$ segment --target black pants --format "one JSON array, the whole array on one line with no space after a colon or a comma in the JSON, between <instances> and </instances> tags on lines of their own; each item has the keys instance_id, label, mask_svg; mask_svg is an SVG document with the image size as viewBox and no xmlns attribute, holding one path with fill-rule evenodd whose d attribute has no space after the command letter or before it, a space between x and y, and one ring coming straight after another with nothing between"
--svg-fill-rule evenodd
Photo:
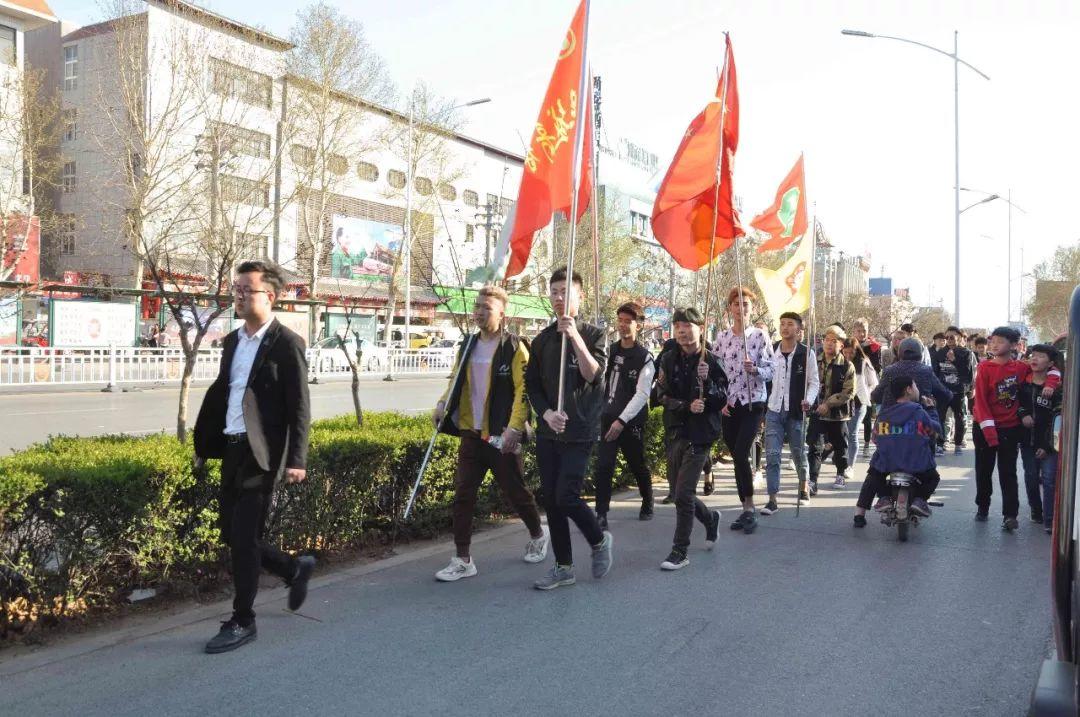
<instances>
[{"instance_id":1,"label":"black pants","mask_svg":"<svg viewBox=\"0 0 1080 717\"><path fill-rule=\"evenodd\" d=\"M740 404L729 407L729 416L722 416L722 430L724 441L733 458L735 479L740 500L747 500L754 496L753 479L754 470L751 464L751 453L763 422L766 405L763 401L748 405Z\"/></svg>"},{"instance_id":2,"label":"black pants","mask_svg":"<svg viewBox=\"0 0 1080 717\"><path fill-rule=\"evenodd\" d=\"M867 476L862 485L856 506L867 510L872 507L874 497L887 495L891 492L887 480L887 474L870 467L867 472ZM911 495L928 501L935 491L940 481L940 476L935 468L929 471L913 474L918 481Z\"/></svg>"},{"instance_id":3,"label":"black pants","mask_svg":"<svg viewBox=\"0 0 1080 717\"><path fill-rule=\"evenodd\" d=\"M653 508L653 499L651 474L647 466L644 449L644 425L625 425L617 440L607 441L603 439L616 417L603 416L601 423L601 440L598 446L597 461L594 477L596 489L596 513L605 514L609 512L613 478L618 454L621 450L628 467L634 476L643 502L643 507Z\"/></svg>"},{"instance_id":4,"label":"black pants","mask_svg":"<svg viewBox=\"0 0 1080 717\"><path fill-rule=\"evenodd\" d=\"M834 463L839 477L848 468L847 451L847 421L830 421L822 420L818 415L811 415L807 432L806 442L808 449L809 471L810 480L816 482L820 472L824 443L831 443Z\"/></svg>"},{"instance_id":5,"label":"black pants","mask_svg":"<svg viewBox=\"0 0 1080 717\"><path fill-rule=\"evenodd\" d=\"M590 544L595 546L603 541L603 534L595 514L581 495L590 456L593 446L593 442L561 442L546 438L537 438L537 467L540 474L544 503L547 514L552 547L558 565L569 565L573 564L569 522L574 522Z\"/></svg>"},{"instance_id":6,"label":"black pants","mask_svg":"<svg viewBox=\"0 0 1080 717\"><path fill-rule=\"evenodd\" d=\"M1020 426L1005 428L997 427L998 443L996 447L989 447L981 430L975 430L974 435L976 458L976 504L980 512L987 513L989 509L993 492L993 475L995 461L997 465L998 479L1002 497L1002 513L1004 518L1016 518L1019 510L1017 464L1020 443L1023 432Z\"/></svg>"},{"instance_id":7,"label":"black pants","mask_svg":"<svg viewBox=\"0 0 1080 717\"><path fill-rule=\"evenodd\" d=\"M230 549L235 594L233 606L233 618L243 625L249 625L255 618L253 606L257 592L260 572L262 568L288 582L296 573L296 559L262 540L266 518L273 494L275 476L264 472L257 464L246 442L230 443L221 467L221 487L219 497L219 524L222 542Z\"/></svg>"},{"instance_id":8,"label":"black pants","mask_svg":"<svg viewBox=\"0 0 1080 717\"><path fill-rule=\"evenodd\" d=\"M963 444L966 434L966 419L965 412L966 397L962 389L958 389L948 404L938 403L939 418L943 429L937 440L938 446L944 446L945 442L944 429L948 412L952 410L954 417L954 445L959 446Z\"/></svg>"},{"instance_id":9,"label":"black pants","mask_svg":"<svg viewBox=\"0 0 1080 717\"><path fill-rule=\"evenodd\" d=\"M868 448L871 444L871 440L873 429L874 420L876 416L876 409L874 404L868 405L868 407L863 420L863 442L864 450L868 450Z\"/></svg>"},{"instance_id":10,"label":"black pants","mask_svg":"<svg viewBox=\"0 0 1080 717\"><path fill-rule=\"evenodd\" d=\"M669 477L674 475L676 503L676 526L672 546L685 552L689 545L695 517L705 526L710 519L710 513L705 505L696 495L696 488L705 463L710 455L711 445L694 445L682 438L673 438L668 441L667 454L667 469Z\"/></svg>"}]
</instances>

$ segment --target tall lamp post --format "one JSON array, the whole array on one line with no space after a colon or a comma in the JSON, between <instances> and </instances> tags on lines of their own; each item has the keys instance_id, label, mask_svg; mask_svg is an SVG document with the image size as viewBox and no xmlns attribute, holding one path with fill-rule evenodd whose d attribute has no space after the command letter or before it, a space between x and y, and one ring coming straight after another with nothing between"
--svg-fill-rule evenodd
<instances>
[{"instance_id":1,"label":"tall lamp post","mask_svg":"<svg viewBox=\"0 0 1080 717\"><path fill-rule=\"evenodd\" d=\"M1012 211L1014 208L1023 214L1027 213L1024 209L1014 203L1011 199L1011 188L1007 191L1007 196L1003 197L998 194L993 194L981 190L964 187L960 187L961 191L978 193L986 196L982 203L997 200L1005 201L1008 205L1007 242L1007 281L1008 285L1007 314L1007 321L1012 322L1011 305L1011 287L1013 278L1011 269L1012 249L1011 228L1012 230Z\"/></svg>"},{"instance_id":2,"label":"tall lamp post","mask_svg":"<svg viewBox=\"0 0 1080 717\"><path fill-rule=\"evenodd\" d=\"M988 81L990 77L971 64L958 57L958 31L954 31L954 49L952 53L924 43L904 38L877 34L856 30L845 29L840 32L848 36L893 40L922 47L952 59L954 66L954 142L955 152L954 156L955 170L954 196L955 252L955 290L954 319L959 326L960 320L960 217L959 140L959 65L964 65Z\"/></svg>"},{"instance_id":3,"label":"tall lamp post","mask_svg":"<svg viewBox=\"0 0 1080 717\"><path fill-rule=\"evenodd\" d=\"M411 258L412 236L412 207L414 183L414 160L413 153L415 141L415 94L410 99L408 127L408 133L405 222L404 227L403 268L405 280L405 318L403 347L407 349L411 348L410 330L411 326ZM481 98L451 107L446 112L491 102L491 98ZM392 313L390 317L392 323Z\"/></svg>"}]
</instances>

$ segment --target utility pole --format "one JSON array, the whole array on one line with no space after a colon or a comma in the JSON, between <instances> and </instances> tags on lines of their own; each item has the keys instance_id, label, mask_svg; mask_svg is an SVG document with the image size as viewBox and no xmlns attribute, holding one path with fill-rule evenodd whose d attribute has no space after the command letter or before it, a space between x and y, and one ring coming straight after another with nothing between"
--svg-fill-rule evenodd
<instances>
[{"instance_id":1,"label":"utility pole","mask_svg":"<svg viewBox=\"0 0 1080 717\"><path fill-rule=\"evenodd\" d=\"M489 200L484 207L484 211L476 214L475 217L479 219L483 219L483 225L485 229L485 266L490 265L492 260L491 256L493 247L494 230L499 219L501 219L501 208L498 201L493 202Z\"/></svg>"}]
</instances>

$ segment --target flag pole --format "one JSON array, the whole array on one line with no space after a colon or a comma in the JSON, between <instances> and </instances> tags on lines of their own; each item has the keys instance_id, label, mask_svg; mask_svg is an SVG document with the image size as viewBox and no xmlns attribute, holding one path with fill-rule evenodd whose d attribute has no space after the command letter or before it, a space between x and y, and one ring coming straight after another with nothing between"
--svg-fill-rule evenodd
<instances>
[{"instance_id":1,"label":"flag pole","mask_svg":"<svg viewBox=\"0 0 1080 717\"><path fill-rule=\"evenodd\" d=\"M809 238L811 242L809 279L810 283L810 289L809 293L810 303L808 314L808 328L805 333L806 337L806 368L804 372L804 401L806 398L809 385L809 374L814 325L816 314L814 310L816 263L817 230L816 209L815 203L813 220L811 224L809 237L804 237L803 241ZM797 495L796 516L799 516L801 505L801 486ZM812 420L808 415L807 420Z\"/></svg>"},{"instance_id":2,"label":"flag pole","mask_svg":"<svg viewBox=\"0 0 1080 717\"><path fill-rule=\"evenodd\" d=\"M588 96L588 40L590 0L583 0L585 5L582 44L582 59L578 92L577 96L579 121L575 122L575 131L571 179L572 189L571 206L569 220L569 239L566 269L566 294L563 317L568 317L570 304L575 300L573 276L580 178L583 150L585 120L588 116L583 103ZM557 404L557 413L563 413L568 343L567 335L563 332L561 343L559 381Z\"/></svg>"},{"instance_id":3,"label":"flag pole","mask_svg":"<svg viewBox=\"0 0 1080 717\"><path fill-rule=\"evenodd\" d=\"M590 99L593 103L593 112L595 140L590 148L592 163L591 191L593 204L592 215L592 235L594 262L595 323L599 326L601 322L601 284L599 226L598 216L602 206L598 189L598 153L600 137L599 132L601 120L599 110L600 99L595 86L596 78L592 75L590 62L589 69L589 87L591 91Z\"/></svg>"}]
</instances>

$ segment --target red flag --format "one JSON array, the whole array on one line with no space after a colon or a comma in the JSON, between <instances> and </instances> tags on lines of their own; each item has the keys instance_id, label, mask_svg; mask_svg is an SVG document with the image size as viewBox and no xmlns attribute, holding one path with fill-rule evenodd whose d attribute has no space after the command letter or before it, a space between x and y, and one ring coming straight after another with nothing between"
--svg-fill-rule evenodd
<instances>
[{"instance_id":1,"label":"red flag","mask_svg":"<svg viewBox=\"0 0 1080 717\"><path fill-rule=\"evenodd\" d=\"M733 162L738 143L739 125L739 108L736 72L730 38L727 38L724 70L716 91L716 97L690 124L657 195L652 218L652 230L659 242L683 268L694 270L700 269L733 244L736 238L744 235L738 214L733 205ZM715 246L711 257L709 253L714 223L714 207L719 208L715 220ZM722 144L723 154L718 178L716 169Z\"/></svg>"},{"instance_id":2,"label":"red flag","mask_svg":"<svg viewBox=\"0 0 1080 717\"><path fill-rule=\"evenodd\" d=\"M782 249L799 237L806 233L808 227L803 156L801 155L778 188L773 205L751 221L751 226L759 230L770 234L771 238L758 247L758 252Z\"/></svg>"},{"instance_id":3,"label":"red flag","mask_svg":"<svg viewBox=\"0 0 1080 717\"><path fill-rule=\"evenodd\" d=\"M512 277L522 272L528 260L535 233L550 223L554 212L558 211L569 217L574 186L573 165L574 144L579 120L585 122L578 195L577 221L585 213L591 197L592 150L592 114L590 97L577 97L582 76L588 0L581 1L563 43L527 152L517 201L514 208L512 221L507 220L499 245L507 246L510 254L505 277ZM500 250L496 249L496 262L498 266Z\"/></svg>"}]
</instances>

